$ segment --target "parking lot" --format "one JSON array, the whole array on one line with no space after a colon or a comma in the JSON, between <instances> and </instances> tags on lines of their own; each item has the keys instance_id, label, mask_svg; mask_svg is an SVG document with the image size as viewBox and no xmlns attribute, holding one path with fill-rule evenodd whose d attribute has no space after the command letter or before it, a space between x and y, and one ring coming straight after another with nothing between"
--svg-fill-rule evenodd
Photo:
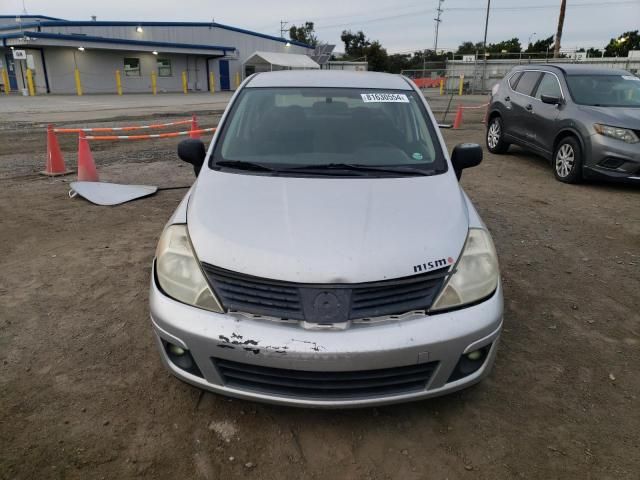
<instances>
[{"instance_id":1,"label":"parking lot","mask_svg":"<svg viewBox=\"0 0 640 480\"><path fill-rule=\"evenodd\" d=\"M479 167L465 171L462 182L493 235L501 264L505 301L504 329L494 371L486 381L470 389L432 400L372 409L329 411L294 409L234 400L203 392L177 380L162 367L152 335L147 302L150 266L159 232L186 191L182 188L161 191L154 196L117 207L100 207L67 195L70 177L46 178L35 173L44 167L46 116L41 110L24 122L17 113L0 119L0 271L0 477L4 479L51 478L251 478L422 479L495 478L636 479L640 470L639 368L640 361L640 187L587 182L576 186L557 183L547 162L515 147L505 156L487 154ZM193 180L192 168L176 159L176 139L145 142L91 144L102 180L186 188ZM56 121L67 126L124 125L123 117L137 117L137 121L174 119L197 110L200 126L215 126L225 102L202 99L185 107L177 102L151 117L152 108L134 110L122 105L91 115L91 108L84 108L79 119L71 108L63 115L52 106ZM483 142L482 109L467 114L461 130L442 130L450 150L459 142ZM66 137L60 141L67 161L73 167L77 139ZM437 98L433 104L441 112L449 99ZM474 106L485 100L479 97L463 100ZM86 98L105 103L113 99Z\"/></svg>"}]
</instances>

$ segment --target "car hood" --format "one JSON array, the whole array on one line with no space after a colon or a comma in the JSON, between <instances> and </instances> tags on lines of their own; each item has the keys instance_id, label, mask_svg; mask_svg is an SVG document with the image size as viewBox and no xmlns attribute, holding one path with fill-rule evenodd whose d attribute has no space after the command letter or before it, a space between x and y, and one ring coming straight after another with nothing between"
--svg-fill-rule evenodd
<instances>
[{"instance_id":1,"label":"car hood","mask_svg":"<svg viewBox=\"0 0 640 480\"><path fill-rule=\"evenodd\" d=\"M610 107L580 106L580 110L590 114L594 121L613 126L626 128L636 130L640 130L640 108Z\"/></svg>"},{"instance_id":2,"label":"car hood","mask_svg":"<svg viewBox=\"0 0 640 480\"><path fill-rule=\"evenodd\" d=\"M450 265L457 259L465 242L469 225L469 214L463 194L453 173L431 176L392 178L341 178L313 177L298 178L237 174L208 170L199 176L187 208L188 231L197 256L200 261L233 271L260 277L302 283L357 283L404 277Z\"/></svg>"}]
</instances>

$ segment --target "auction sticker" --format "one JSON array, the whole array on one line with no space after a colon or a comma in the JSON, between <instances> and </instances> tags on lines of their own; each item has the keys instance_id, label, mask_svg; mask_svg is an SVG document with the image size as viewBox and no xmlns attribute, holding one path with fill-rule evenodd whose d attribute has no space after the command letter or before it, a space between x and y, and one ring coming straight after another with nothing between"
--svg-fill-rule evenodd
<instances>
[{"instance_id":1,"label":"auction sticker","mask_svg":"<svg viewBox=\"0 0 640 480\"><path fill-rule=\"evenodd\" d=\"M368 103L410 103L408 98L405 94L385 93L363 93L361 95L363 102Z\"/></svg>"}]
</instances>

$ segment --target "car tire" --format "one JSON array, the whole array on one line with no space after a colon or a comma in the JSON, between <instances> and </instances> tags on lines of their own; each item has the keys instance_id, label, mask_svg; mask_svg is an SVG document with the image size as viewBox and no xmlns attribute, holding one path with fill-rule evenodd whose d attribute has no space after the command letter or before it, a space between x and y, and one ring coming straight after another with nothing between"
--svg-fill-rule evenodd
<instances>
[{"instance_id":1,"label":"car tire","mask_svg":"<svg viewBox=\"0 0 640 480\"><path fill-rule=\"evenodd\" d=\"M503 126L502 120L500 116L494 116L489 122L486 133L486 144L489 151L495 154L502 154L507 152L509 145L504 139Z\"/></svg>"},{"instance_id":2,"label":"car tire","mask_svg":"<svg viewBox=\"0 0 640 480\"><path fill-rule=\"evenodd\" d=\"M562 139L555 148L553 159L553 164L554 174L557 180L566 183L579 183L582 179L582 149L578 140L573 135Z\"/></svg>"}]
</instances>

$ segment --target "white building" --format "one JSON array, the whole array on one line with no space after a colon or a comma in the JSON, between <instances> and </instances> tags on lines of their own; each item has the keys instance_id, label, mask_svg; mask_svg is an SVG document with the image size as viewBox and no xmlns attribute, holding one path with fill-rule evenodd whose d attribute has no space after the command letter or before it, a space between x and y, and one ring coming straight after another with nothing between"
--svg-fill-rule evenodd
<instances>
[{"instance_id":1,"label":"white building","mask_svg":"<svg viewBox=\"0 0 640 480\"><path fill-rule=\"evenodd\" d=\"M8 82L12 92L27 88L27 68L31 72L36 93L75 94L79 80L83 93L117 93L118 76L123 93L151 92L154 82L158 92L179 92L183 90L183 77L188 91L209 91L211 79L215 90L234 90L245 74L243 63L257 51L311 55L314 47L297 42L217 23L122 21L71 21L42 16L0 16L0 70L5 69L0 78L0 85ZM22 56L23 50L25 59L15 59Z\"/></svg>"}]
</instances>

